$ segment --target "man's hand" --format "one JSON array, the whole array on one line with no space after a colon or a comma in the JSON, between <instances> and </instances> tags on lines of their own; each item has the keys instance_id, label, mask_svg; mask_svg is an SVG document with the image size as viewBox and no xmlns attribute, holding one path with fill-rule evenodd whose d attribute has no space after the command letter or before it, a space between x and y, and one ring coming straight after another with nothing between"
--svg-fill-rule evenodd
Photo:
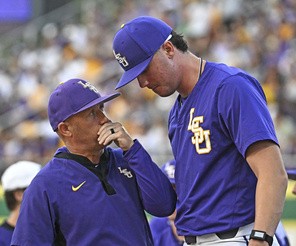
<instances>
[{"instance_id":1,"label":"man's hand","mask_svg":"<svg viewBox=\"0 0 296 246\"><path fill-rule=\"evenodd\" d=\"M116 145L122 149L124 151L125 151L129 150L134 143L133 140L129 134L126 130L122 125L121 123L117 122L108 122L101 127L97 134L98 134L98 139L99 144L106 146L110 144L114 141Z\"/></svg>"}]
</instances>

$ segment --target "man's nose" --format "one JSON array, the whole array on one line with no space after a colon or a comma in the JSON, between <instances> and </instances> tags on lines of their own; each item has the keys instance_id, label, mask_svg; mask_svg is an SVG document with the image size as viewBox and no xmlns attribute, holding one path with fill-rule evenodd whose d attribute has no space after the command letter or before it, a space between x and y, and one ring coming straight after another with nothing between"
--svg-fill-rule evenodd
<instances>
[{"instance_id":1,"label":"man's nose","mask_svg":"<svg viewBox=\"0 0 296 246\"><path fill-rule=\"evenodd\" d=\"M105 114L106 113L101 112L101 114L98 118L98 121L100 125L102 125L111 121Z\"/></svg>"},{"instance_id":2,"label":"man's nose","mask_svg":"<svg viewBox=\"0 0 296 246\"><path fill-rule=\"evenodd\" d=\"M140 76L137 77L138 82L140 87L143 88L147 86L148 84L148 82L144 77L140 75Z\"/></svg>"}]
</instances>

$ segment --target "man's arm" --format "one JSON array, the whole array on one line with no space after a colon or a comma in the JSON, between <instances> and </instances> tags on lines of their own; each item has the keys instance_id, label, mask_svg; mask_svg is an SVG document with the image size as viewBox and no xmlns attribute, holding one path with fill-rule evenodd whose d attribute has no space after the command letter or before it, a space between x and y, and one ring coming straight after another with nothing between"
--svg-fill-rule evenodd
<instances>
[{"instance_id":1,"label":"man's arm","mask_svg":"<svg viewBox=\"0 0 296 246\"><path fill-rule=\"evenodd\" d=\"M135 173L144 208L147 212L154 216L163 217L171 215L175 209L177 199L176 194L169 180L159 167L154 163L149 154L137 140L134 141L120 122L108 122L101 127L98 133L98 142L103 145L107 145L114 141L116 145L124 151L124 159Z\"/></svg>"},{"instance_id":2,"label":"man's arm","mask_svg":"<svg viewBox=\"0 0 296 246\"><path fill-rule=\"evenodd\" d=\"M256 205L254 229L264 231L269 235L273 236L281 217L284 205L286 190L288 181L279 147L273 141L260 141L251 145L247 150L246 155L246 159L258 180L256 191L256 199L255 201ZM263 242L256 240L251 240L249 245L268 245L267 242Z\"/></svg>"},{"instance_id":3,"label":"man's arm","mask_svg":"<svg viewBox=\"0 0 296 246\"><path fill-rule=\"evenodd\" d=\"M138 186L139 186L143 204L146 211L152 215L159 217L169 216L174 212L176 204L177 199L176 194L169 180L165 174L161 170L153 161L148 153L139 142L135 139L134 145L124 154L124 158L128 163L131 168L135 172Z\"/></svg>"}]
</instances>

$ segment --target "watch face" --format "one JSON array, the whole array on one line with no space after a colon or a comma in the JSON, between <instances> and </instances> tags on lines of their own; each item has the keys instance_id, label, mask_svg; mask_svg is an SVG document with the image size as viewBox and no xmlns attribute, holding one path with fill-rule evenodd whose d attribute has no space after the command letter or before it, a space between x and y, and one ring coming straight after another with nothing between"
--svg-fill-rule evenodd
<instances>
[{"instance_id":1,"label":"watch face","mask_svg":"<svg viewBox=\"0 0 296 246\"><path fill-rule=\"evenodd\" d=\"M253 237L254 236L255 237L264 239L265 233L263 232L258 231L254 231Z\"/></svg>"},{"instance_id":2,"label":"watch face","mask_svg":"<svg viewBox=\"0 0 296 246\"><path fill-rule=\"evenodd\" d=\"M265 241L266 235L266 233L264 231L252 230L250 237L252 239L260 240L261 241Z\"/></svg>"}]
</instances>

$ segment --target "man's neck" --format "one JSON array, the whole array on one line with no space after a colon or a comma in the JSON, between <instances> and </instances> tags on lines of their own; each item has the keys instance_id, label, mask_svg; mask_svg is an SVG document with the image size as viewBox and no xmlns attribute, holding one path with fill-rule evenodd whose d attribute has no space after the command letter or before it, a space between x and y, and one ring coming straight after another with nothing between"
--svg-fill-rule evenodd
<instances>
[{"instance_id":1,"label":"man's neck","mask_svg":"<svg viewBox=\"0 0 296 246\"><path fill-rule=\"evenodd\" d=\"M15 210L10 213L6 221L7 221L7 222L10 226L15 227L16 225L17 220L19 215L19 207L15 209Z\"/></svg>"},{"instance_id":2,"label":"man's neck","mask_svg":"<svg viewBox=\"0 0 296 246\"><path fill-rule=\"evenodd\" d=\"M95 165L99 163L102 155L104 153L104 149L98 150L86 151L88 150L75 150L77 149L67 147L70 153L83 156L90 160Z\"/></svg>"},{"instance_id":3,"label":"man's neck","mask_svg":"<svg viewBox=\"0 0 296 246\"><path fill-rule=\"evenodd\" d=\"M186 98L192 91L199 79L202 73L204 66L200 66L202 61L202 59L196 56L190 52L189 52L185 54L184 55L184 60L182 70L183 77L182 78L181 86L180 86L178 91L180 95L184 98Z\"/></svg>"}]
</instances>

